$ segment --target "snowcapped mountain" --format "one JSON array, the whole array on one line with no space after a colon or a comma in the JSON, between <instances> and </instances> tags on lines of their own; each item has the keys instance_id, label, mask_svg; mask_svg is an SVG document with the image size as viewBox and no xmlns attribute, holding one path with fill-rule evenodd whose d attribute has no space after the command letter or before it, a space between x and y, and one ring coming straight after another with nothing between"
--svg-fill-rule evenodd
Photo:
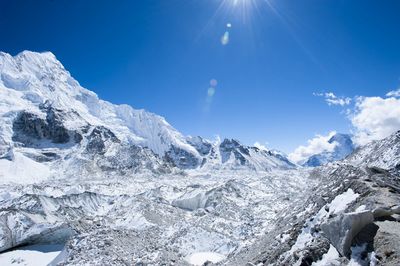
<instances>
[{"instance_id":1,"label":"snowcapped mountain","mask_svg":"<svg viewBox=\"0 0 400 266\"><path fill-rule=\"evenodd\" d=\"M355 145L352 140L352 136L348 134L337 133L331 137L327 142L331 144L334 143L335 145L333 151L327 151L317 154L310 156L303 164L303 166L312 167L323 165L327 163L343 159L354 151Z\"/></svg>"},{"instance_id":2,"label":"snowcapped mountain","mask_svg":"<svg viewBox=\"0 0 400 266\"><path fill-rule=\"evenodd\" d=\"M60 174L61 170L70 175L95 174L109 170L123 175L140 171L161 172L171 172L175 167L183 169L234 169L241 168L266 171L273 169L283 169L295 167L286 158L271 152L245 146L234 140L225 140L220 143L213 143L200 137L186 137L171 126L164 118L144 110L137 110L127 105L115 105L101 99L94 93L84 88L74 79L51 52L39 53L25 51L13 57L6 53L0 53L0 115L2 122L0 130L0 166L7 170L7 179L23 179L24 176L32 180L37 180ZM14 167L17 165L25 165L26 167ZM23 170L31 168L36 171Z\"/></svg>"},{"instance_id":3,"label":"snowcapped mountain","mask_svg":"<svg viewBox=\"0 0 400 266\"><path fill-rule=\"evenodd\" d=\"M350 244L360 230L363 225L375 223L378 230L374 242L374 248L364 257L371 261L374 251L381 258L398 261L396 256L383 256L396 245L387 244L400 242L398 235L392 231L399 227L394 215L400 215L399 197L400 132L360 148L348 156L354 148L350 135L337 134L328 141L337 145L331 153L315 155L309 162L313 165L348 157L340 162L316 168L298 168L280 152L244 145L234 139L219 140L212 142L203 138L183 136L160 116L125 105L114 105L98 98L96 94L80 86L51 53L24 52L14 57L4 53L0 55L0 265L24 262L25 245L59 247L54 256L48 259L49 265L132 265L208 265L210 261L224 265L310 265L314 262L318 265L346 265L355 257L362 258L361 254L351 254ZM387 217L389 225L385 227L381 222Z\"/></svg>"},{"instance_id":4,"label":"snowcapped mountain","mask_svg":"<svg viewBox=\"0 0 400 266\"><path fill-rule=\"evenodd\" d=\"M351 155L346 158L346 162L348 162L354 165L359 166L378 167L387 170L391 170L399 174L400 170L400 131L398 131L384 139L372 142L358 148Z\"/></svg>"}]
</instances>

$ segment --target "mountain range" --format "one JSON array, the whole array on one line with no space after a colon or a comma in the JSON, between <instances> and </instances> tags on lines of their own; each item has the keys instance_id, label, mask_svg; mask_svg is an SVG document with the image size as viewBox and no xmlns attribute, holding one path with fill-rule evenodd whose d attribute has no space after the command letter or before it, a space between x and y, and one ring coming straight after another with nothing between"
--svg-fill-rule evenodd
<instances>
[{"instance_id":1,"label":"mountain range","mask_svg":"<svg viewBox=\"0 0 400 266\"><path fill-rule=\"evenodd\" d=\"M0 52L0 265L32 261L29 251L39 249L39 254L48 254L43 264L54 265L373 265L379 261L383 265L399 265L400 199L400 130L386 138L356 148L351 135L337 134L328 139L334 150L313 155L301 166L293 163L281 152L245 145L234 139L210 141L199 136L184 136L159 115L125 105L116 105L100 99L95 93L81 87L51 52L39 53L26 51L14 56Z\"/></svg>"}]
</instances>

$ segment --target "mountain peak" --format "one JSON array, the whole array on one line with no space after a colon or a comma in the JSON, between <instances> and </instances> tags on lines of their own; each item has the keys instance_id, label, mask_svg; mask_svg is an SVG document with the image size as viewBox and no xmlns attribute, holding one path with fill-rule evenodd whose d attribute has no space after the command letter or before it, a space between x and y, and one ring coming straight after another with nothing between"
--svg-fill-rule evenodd
<instances>
[{"instance_id":1,"label":"mountain peak","mask_svg":"<svg viewBox=\"0 0 400 266\"><path fill-rule=\"evenodd\" d=\"M328 141L328 143L335 144L333 151L326 151L310 156L305 162L302 166L307 166L312 167L319 166L331 162L343 159L354 151L355 146L352 140L352 135L348 134L340 133L335 133Z\"/></svg>"}]
</instances>

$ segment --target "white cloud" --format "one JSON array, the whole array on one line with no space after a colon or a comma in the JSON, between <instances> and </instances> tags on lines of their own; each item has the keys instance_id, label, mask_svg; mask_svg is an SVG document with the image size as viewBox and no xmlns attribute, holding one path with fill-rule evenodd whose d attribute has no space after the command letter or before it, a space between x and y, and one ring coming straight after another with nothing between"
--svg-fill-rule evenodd
<instances>
[{"instance_id":1,"label":"white cloud","mask_svg":"<svg viewBox=\"0 0 400 266\"><path fill-rule=\"evenodd\" d=\"M332 143L328 142L331 137L337 133L335 131L331 131L328 135L324 136L320 135L316 135L313 139L308 140L308 145L306 146L299 146L299 147L295 149L295 151L290 154L289 155L289 159L297 163L302 163L309 157L315 154L318 154L322 152L328 152L333 151L333 150L337 144L336 142Z\"/></svg>"},{"instance_id":2,"label":"white cloud","mask_svg":"<svg viewBox=\"0 0 400 266\"><path fill-rule=\"evenodd\" d=\"M399 89L391 91L386 94L387 97L400 97L400 87Z\"/></svg>"},{"instance_id":3,"label":"white cloud","mask_svg":"<svg viewBox=\"0 0 400 266\"><path fill-rule=\"evenodd\" d=\"M355 141L361 145L368 143L369 141L381 139L386 137L400 129L400 99L392 97L388 98L374 97L358 97L356 103L354 112L350 117L352 124L356 130L355 135ZM395 95L391 92L386 95Z\"/></svg>"},{"instance_id":4,"label":"white cloud","mask_svg":"<svg viewBox=\"0 0 400 266\"><path fill-rule=\"evenodd\" d=\"M261 150L267 150L269 149L265 146L269 143L265 143L265 145L264 145L259 142L255 142L253 146Z\"/></svg>"},{"instance_id":5,"label":"white cloud","mask_svg":"<svg viewBox=\"0 0 400 266\"><path fill-rule=\"evenodd\" d=\"M314 96L324 97L325 100L328 105L338 105L343 106L348 105L351 103L352 99L348 97L340 97L336 96L333 92L327 92L325 93L313 93Z\"/></svg>"}]
</instances>

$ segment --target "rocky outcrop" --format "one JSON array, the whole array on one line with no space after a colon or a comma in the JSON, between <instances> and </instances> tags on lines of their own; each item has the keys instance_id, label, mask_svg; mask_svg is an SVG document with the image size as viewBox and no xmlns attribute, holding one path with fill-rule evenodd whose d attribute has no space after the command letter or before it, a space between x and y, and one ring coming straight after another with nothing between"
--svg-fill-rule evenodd
<instances>
[{"instance_id":1,"label":"rocky outcrop","mask_svg":"<svg viewBox=\"0 0 400 266\"><path fill-rule=\"evenodd\" d=\"M361 211L363 212L346 213L332 219L321 225L321 228L324 234L341 255L349 257L350 253L350 248L354 237L367 225L373 222L374 218L373 214L369 211Z\"/></svg>"},{"instance_id":2,"label":"rocky outcrop","mask_svg":"<svg viewBox=\"0 0 400 266\"><path fill-rule=\"evenodd\" d=\"M21 143L25 146L40 146L47 145L41 140L47 140L55 144L65 144L71 141L74 143L79 143L82 138L80 134L77 132L66 128L63 123L63 118L62 111L50 107L46 109L45 119L41 115L24 111L20 112L13 123L13 141Z\"/></svg>"},{"instance_id":3,"label":"rocky outcrop","mask_svg":"<svg viewBox=\"0 0 400 266\"><path fill-rule=\"evenodd\" d=\"M191 145L198 151L200 155L204 156L210 153L213 147L212 143L211 143L208 141L199 136L195 137L188 137L187 142Z\"/></svg>"},{"instance_id":4,"label":"rocky outcrop","mask_svg":"<svg viewBox=\"0 0 400 266\"><path fill-rule=\"evenodd\" d=\"M249 149L246 147L240 144L237 140L231 139L226 139L220 144L220 148L219 146L222 162L223 163L224 163L229 160L229 159L232 153L234 157L239 163L241 164L239 165L245 165L247 160L244 156L245 155L249 155Z\"/></svg>"},{"instance_id":5,"label":"rocky outcrop","mask_svg":"<svg viewBox=\"0 0 400 266\"><path fill-rule=\"evenodd\" d=\"M106 146L109 144L116 143L120 143L120 141L111 130L103 126L95 126L87 137L86 150L89 154L98 154L103 155L106 151Z\"/></svg>"},{"instance_id":6,"label":"rocky outcrop","mask_svg":"<svg viewBox=\"0 0 400 266\"><path fill-rule=\"evenodd\" d=\"M178 167L184 169L192 169L198 167L201 162L199 156L198 158L195 154L188 152L188 151L172 145L168 151L166 153L164 159L168 162L169 162Z\"/></svg>"},{"instance_id":7,"label":"rocky outcrop","mask_svg":"<svg viewBox=\"0 0 400 266\"><path fill-rule=\"evenodd\" d=\"M392 221L384 221L380 222L376 222L378 229L375 237L374 238L373 245L375 248L374 253L375 251L375 256L379 261L381 265L396 266L400 265L400 222Z\"/></svg>"}]
</instances>

